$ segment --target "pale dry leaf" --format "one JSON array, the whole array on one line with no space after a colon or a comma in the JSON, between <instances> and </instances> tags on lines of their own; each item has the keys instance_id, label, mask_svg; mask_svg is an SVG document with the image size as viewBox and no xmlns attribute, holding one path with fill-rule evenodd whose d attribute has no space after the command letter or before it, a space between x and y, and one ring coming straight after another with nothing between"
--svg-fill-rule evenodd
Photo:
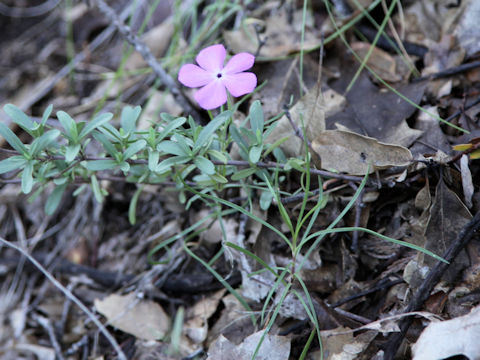
<instances>
[{"instance_id":1,"label":"pale dry leaf","mask_svg":"<svg viewBox=\"0 0 480 360\"><path fill-rule=\"evenodd\" d=\"M126 295L111 294L102 300L95 299L94 304L97 311L107 318L109 324L125 332L144 340L157 340L163 338L166 334L170 327L170 319L159 304L148 300L138 299L133 292Z\"/></svg>"},{"instance_id":2,"label":"pale dry leaf","mask_svg":"<svg viewBox=\"0 0 480 360\"><path fill-rule=\"evenodd\" d=\"M464 154L460 160L463 191L464 195L465 203L468 208L472 208L472 199L474 192L474 188L472 179L472 175L470 170L468 162L469 162L468 155Z\"/></svg>"},{"instance_id":3,"label":"pale dry leaf","mask_svg":"<svg viewBox=\"0 0 480 360\"><path fill-rule=\"evenodd\" d=\"M357 134L352 132L339 130L324 130L312 141L312 148L321 160L321 168L356 175L366 175L368 168L370 174L376 170L383 169L395 166L408 166L413 157L407 148L397 145L381 143L375 139Z\"/></svg>"},{"instance_id":4,"label":"pale dry leaf","mask_svg":"<svg viewBox=\"0 0 480 360\"><path fill-rule=\"evenodd\" d=\"M309 141L312 141L319 133L325 129L325 104L322 92L319 85L311 89L290 109L290 113L292 120L300 132L302 128L302 120L305 127L305 133ZM300 137L295 134L295 130L292 126L286 115L279 119L274 129L267 138L266 142L272 143L279 139L286 137L289 139L280 145L287 157L296 157L301 156L304 152L304 144Z\"/></svg>"},{"instance_id":5,"label":"pale dry leaf","mask_svg":"<svg viewBox=\"0 0 480 360\"><path fill-rule=\"evenodd\" d=\"M225 232L225 236L227 241L231 241L231 239L235 237L237 232L236 230L238 226L238 221L232 218L224 218L221 225L219 219L213 219L210 221L207 220L204 224L207 230L200 232L200 239L209 243L218 243L222 241L224 235L222 229L222 225ZM210 215L211 213L208 209L203 209L192 216L194 223L199 221Z\"/></svg>"},{"instance_id":6,"label":"pale dry leaf","mask_svg":"<svg viewBox=\"0 0 480 360\"><path fill-rule=\"evenodd\" d=\"M460 19L459 23L454 32L462 48L466 49L466 55L469 57L480 51L480 22L477 21L480 13L480 1L463 1L464 9L465 9L463 15Z\"/></svg>"},{"instance_id":7,"label":"pale dry leaf","mask_svg":"<svg viewBox=\"0 0 480 360\"><path fill-rule=\"evenodd\" d=\"M417 341L413 346L414 360L438 360L452 357L462 355L470 359L478 359L480 352L480 343L478 340L480 337L480 307L477 306L467 315L441 322L435 322L430 324L422 333Z\"/></svg>"},{"instance_id":8,"label":"pale dry leaf","mask_svg":"<svg viewBox=\"0 0 480 360\"><path fill-rule=\"evenodd\" d=\"M381 78L386 81L391 82L397 82L403 79L397 72L396 62L395 58L386 52L376 47L374 47L371 53L366 62L369 67ZM359 42L355 42L351 44L352 49L363 59L366 57L372 45L369 43Z\"/></svg>"},{"instance_id":9,"label":"pale dry leaf","mask_svg":"<svg viewBox=\"0 0 480 360\"><path fill-rule=\"evenodd\" d=\"M205 340L208 334L208 320L214 313L217 309L221 299L225 293L226 289L222 289L209 296L199 301L191 308L187 309L186 316L186 321L183 328L186 335L195 343L200 344Z\"/></svg>"},{"instance_id":10,"label":"pale dry leaf","mask_svg":"<svg viewBox=\"0 0 480 360\"><path fill-rule=\"evenodd\" d=\"M262 337L265 336L258 351L255 358L257 360L288 360L290 355L291 341L288 337L268 334L264 334L264 329L249 336L239 345L235 345L222 335L219 336L215 342L211 344L208 352L208 356L207 360L222 360L227 359L246 360L250 360L255 352Z\"/></svg>"},{"instance_id":11,"label":"pale dry leaf","mask_svg":"<svg viewBox=\"0 0 480 360\"><path fill-rule=\"evenodd\" d=\"M262 32L258 35L266 42L260 49L258 57L263 58L278 57L287 55L294 52L300 51L301 41L301 32L293 27L298 21L293 21L289 24L285 11L281 11L277 12L273 11L268 18L264 21L252 18L246 19L244 24L238 30L226 31L223 34L227 45L234 53L245 52L256 53L259 47L257 31ZM319 38L315 36L314 31L306 31L303 47L305 51L318 46L319 42ZM301 17L301 12L296 11L293 15L295 18Z\"/></svg>"}]
</instances>

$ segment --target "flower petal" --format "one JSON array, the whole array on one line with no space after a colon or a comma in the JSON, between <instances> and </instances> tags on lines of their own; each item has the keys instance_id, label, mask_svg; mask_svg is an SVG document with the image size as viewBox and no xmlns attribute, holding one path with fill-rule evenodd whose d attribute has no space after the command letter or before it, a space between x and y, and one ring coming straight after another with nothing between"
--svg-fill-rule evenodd
<instances>
[{"instance_id":1,"label":"flower petal","mask_svg":"<svg viewBox=\"0 0 480 360\"><path fill-rule=\"evenodd\" d=\"M213 45L206 48L200 51L196 58L196 60L200 67L210 72L214 72L216 73L222 70L224 62L226 56L226 52L225 47L221 44L216 44L218 45Z\"/></svg>"},{"instance_id":2,"label":"flower petal","mask_svg":"<svg viewBox=\"0 0 480 360\"><path fill-rule=\"evenodd\" d=\"M225 87L221 80L216 80L211 82L197 91L194 95L195 99L203 109L209 110L217 108L224 104L227 100L227 95Z\"/></svg>"},{"instance_id":3,"label":"flower petal","mask_svg":"<svg viewBox=\"0 0 480 360\"><path fill-rule=\"evenodd\" d=\"M198 87L204 86L215 79L210 73L198 66L193 64L184 64L180 69L178 74L178 78L179 82L185 86L193 88Z\"/></svg>"},{"instance_id":4,"label":"flower petal","mask_svg":"<svg viewBox=\"0 0 480 360\"><path fill-rule=\"evenodd\" d=\"M224 68L224 73L229 74L233 74L241 72L251 68L254 63L255 57L251 54L245 52L235 55L229 60Z\"/></svg>"},{"instance_id":5,"label":"flower petal","mask_svg":"<svg viewBox=\"0 0 480 360\"><path fill-rule=\"evenodd\" d=\"M257 84L257 79L256 75L250 72L236 73L238 74L227 75L222 78L223 83L231 94L235 97L238 97L252 92L255 88Z\"/></svg>"}]
</instances>

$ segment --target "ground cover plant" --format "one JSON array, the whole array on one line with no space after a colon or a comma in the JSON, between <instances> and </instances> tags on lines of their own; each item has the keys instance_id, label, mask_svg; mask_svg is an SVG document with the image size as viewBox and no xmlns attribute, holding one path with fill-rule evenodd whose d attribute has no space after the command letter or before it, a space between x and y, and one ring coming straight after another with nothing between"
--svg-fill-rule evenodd
<instances>
[{"instance_id":1,"label":"ground cover plant","mask_svg":"<svg viewBox=\"0 0 480 360\"><path fill-rule=\"evenodd\" d=\"M474 0L451 4L394 0L352 1L91 1L8 2L0 7L2 38L2 112L0 116L0 260L2 272L0 358L59 359L95 358L146 359L391 359L396 358L441 359L460 355L474 359L480 352L473 336L478 320L478 239L474 236L480 224L477 179L478 138L478 39L480 31L471 15L480 9Z\"/></svg>"}]
</instances>

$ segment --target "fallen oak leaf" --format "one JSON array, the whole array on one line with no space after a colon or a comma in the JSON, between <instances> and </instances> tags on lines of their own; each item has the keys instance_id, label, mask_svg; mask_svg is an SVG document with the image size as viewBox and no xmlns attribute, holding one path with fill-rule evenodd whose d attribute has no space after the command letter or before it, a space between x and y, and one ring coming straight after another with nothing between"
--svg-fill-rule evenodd
<instances>
[{"instance_id":1,"label":"fallen oak leaf","mask_svg":"<svg viewBox=\"0 0 480 360\"><path fill-rule=\"evenodd\" d=\"M370 173L374 171L396 166L404 166L408 165L412 159L412 153L404 146L382 143L377 140L377 139L357 134L349 131L341 130L326 130L319 133L317 137L312 141L312 149L320 158L321 164L317 164L324 169L347 173L353 175L365 175L367 171Z\"/></svg>"}]
</instances>

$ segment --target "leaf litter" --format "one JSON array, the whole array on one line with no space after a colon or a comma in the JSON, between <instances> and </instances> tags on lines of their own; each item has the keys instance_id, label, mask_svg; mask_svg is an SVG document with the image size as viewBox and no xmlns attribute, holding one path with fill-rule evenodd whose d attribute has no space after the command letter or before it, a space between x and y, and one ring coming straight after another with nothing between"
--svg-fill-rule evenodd
<instances>
[{"instance_id":1,"label":"leaf litter","mask_svg":"<svg viewBox=\"0 0 480 360\"><path fill-rule=\"evenodd\" d=\"M382 344L389 341L389 332L398 332L405 308L437 263L432 258L357 230L328 234L307 258L305 247L292 263L291 249L270 229L238 215L210 218L193 239L181 232L215 212L198 201L188 208L178 202L178 193L163 185L150 185L139 195L136 226L128 223L128 205L136 190L134 185L109 179L101 181L111 194L99 205L90 192L62 199L60 211L48 217L43 211L44 194L30 201L21 196L19 184L5 182L0 189L0 233L10 241L28 241L30 251L87 305L95 307L122 347L133 358L156 358L250 359L257 350L257 359L298 359L313 329L307 304L311 304L318 319L324 359L376 358L384 354ZM247 51L257 55L261 62L252 69L266 85L251 97L262 102L266 118L279 117L270 139L289 138L279 146L287 156L304 157L304 142L298 135L303 128L318 170L330 171L332 179L314 183L326 199L312 230L321 231L328 227L352 199L359 184L347 176L370 174L370 180L338 227L366 227L391 238L403 240L443 256L479 209L478 165L473 153L461 154L456 161L453 145L472 144L478 133L478 107L469 107L477 97L478 70L474 69L430 80L429 76L472 61L478 53L478 28L470 16L477 11L477 1L402 3L405 12L398 11L391 19L404 42L427 48L427 56L411 55L425 79L415 82L396 51L376 46L366 64L412 102L405 101L364 70L346 93L346 89L359 65L338 38L325 43L321 82L317 81L321 32L332 28L323 2L313 2L305 15L303 53L301 57L303 8L295 2L253 2L208 35L221 39L231 54ZM141 122L145 128L164 111L180 116L182 109L166 88L156 83L146 62L134 51L127 57L120 35L90 50L88 46L108 23L100 12L88 11L82 3L69 8L55 9L49 17L16 20L3 14L2 29L10 29L0 43L5 56L0 63L5 72L0 98L6 103L15 103L36 118L50 102L85 121L101 102L105 110L117 111L120 104L143 105ZM97 336L86 315L76 309L15 252L2 248L0 275L5 286L2 298L0 352L6 358L49 358L113 357L109 347ZM407 315L415 318L408 334L407 354L419 359L436 359L461 354L473 359L479 356L473 336L477 327L479 269L478 239L473 239L446 271L432 293L426 295L423 311ZM177 17L189 7L168 1L147 13L142 5L133 10L132 25L139 30L145 20L145 44L175 73L180 64L191 60L194 48L192 27L215 19L202 16L179 26ZM291 172L277 185L289 216L295 220L301 212L298 200L287 202L303 191L303 180ZM283 284L249 255L226 246L227 241L248 250L277 272L293 263L304 266L298 273L303 283L286 275ZM267 212L255 206L253 213L287 235L288 231L274 205ZM345 37L362 59L372 45L355 31L346 30ZM245 304L226 290L204 266L184 253L187 246L241 296ZM61 77L57 76L70 58L66 41L85 57ZM346 24L357 14L354 1L342 10L339 0L336 5L339 24ZM434 119L429 113L446 119L460 111L451 121L473 133L468 137ZM317 337L312 338L307 358L320 358L320 347ZM67 40L59 28L72 18L73 37ZM29 139L2 114L0 118L24 140ZM226 199L245 198L246 193L228 189ZM299 295L280 296L288 283ZM384 15L379 6L371 14L380 24ZM181 308L186 310L179 330L174 327ZM275 314L275 305L281 305L268 333L265 328ZM239 124L249 114L240 106ZM316 194L311 194L307 207L312 208ZM126 5L119 1L117 11L122 14ZM209 7L196 9L204 16ZM157 264L150 263L154 252ZM58 127L56 119L47 120ZM353 247L355 235L359 246ZM439 316L446 321L432 321Z\"/></svg>"}]
</instances>

